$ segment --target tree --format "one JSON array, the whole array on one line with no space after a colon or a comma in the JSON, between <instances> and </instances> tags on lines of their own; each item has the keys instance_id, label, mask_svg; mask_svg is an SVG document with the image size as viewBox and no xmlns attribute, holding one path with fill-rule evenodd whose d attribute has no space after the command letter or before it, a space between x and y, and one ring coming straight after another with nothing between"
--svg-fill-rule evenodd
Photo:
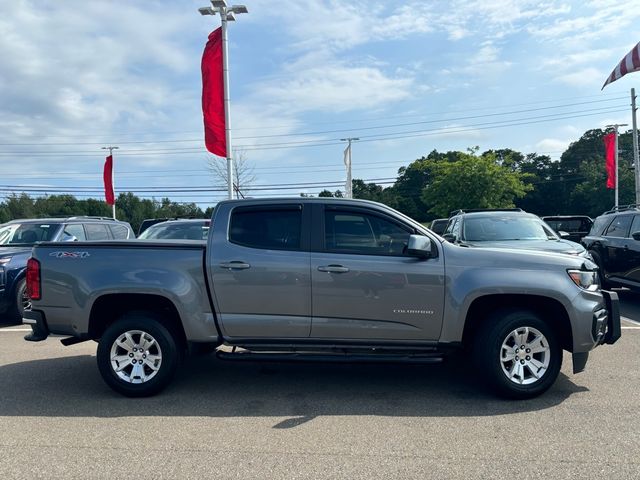
<instances>
[{"instance_id":1,"label":"tree","mask_svg":"<svg viewBox=\"0 0 640 480\"><path fill-rule=\"evenodd\" d=\"M233 176L234 192L237 198L245 198L249 193L251 186L255 181L254 167L248 161L244 150L234 150L233 157ZM227 188L228 184L227 160L225 158L215 157L212 156L209 160L209 169L214 175L216 187Z\"/></svg>"},{"instance_id":2,"label":"tree","mask_svg":"<svg viewBox=\"0 0 640 480\"><path fill-rule=\"evenodd\" d=\"M432 205L429 211L437 216L447 216L452 210L460 208L508 208L514 206L514 200L524 196L532 187L524 182L525 175L498 164L494 152L480 156L469 154L462 154L459 160L450 162L436 162L429 165L430 183L424 188L422 196L424 202Z\"/></svg>"}]
</instances>

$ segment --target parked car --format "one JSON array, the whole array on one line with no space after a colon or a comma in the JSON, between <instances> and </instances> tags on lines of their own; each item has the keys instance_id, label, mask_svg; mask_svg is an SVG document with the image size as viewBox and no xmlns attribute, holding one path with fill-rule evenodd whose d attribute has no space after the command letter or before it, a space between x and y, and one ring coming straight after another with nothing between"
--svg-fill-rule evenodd
<instances>
[{"instance_id":1,"label":"parked car","mask_svg":"<svg viewBox=\"0 0 640 480\"><path fill-rule=\"evenodd\" d=\"M433 232L439 234L437 235L442 235L444 232L448 223L449 219L447 218L439 218L441 219L436 219L431 222L430 228Z\"/></svg>"},{"instance_id":2,"label":"parked car","mask_svg":"<svg viewBox=\"0 0 640 480\"><path fill-rule=\"evenodd\" d=\"M535 215L526 212L520 209L488 209L484 210L460 210L453 212L443 237L450 242L467 247L481 247L537 250L574 255L590 258L589 254L583 246L577 243L560 238L548 225Z\"/></svg>"},{"instance_id":3,"label":"parked car","mask_svg":"<svg viewBox=\"0 0 640 480\"><path fill-rule=\"evenodd\" d=\"M104 381L114 390L128 396L152 395L167 386L178 369L179 359L190 343L218 348L217 356L229 360L398 362L428 364L441 362L447 353L465 358L500 395L525 399L542 393L556 381L565 349L572 353L574 374L585 369L589 351L604 343L614 343L621 334L617 294L599 290L596 264L584 258L519 250L461 248L449 243L420 224L386 206L362 200L299 198L231 200L218 203L213 213L211 231L207 243L179 241L88 243L71 248L55 242L35 245L27 274L33 307L24 317L33 330L26 340L44 341L50 333L65 335L63 346L94 339L98 341L97 364Z\"/></svg>"},{"instance_id":4,"label":"parked car","mask_svg":"<svg viewBox=\"0 0 640 480\"><path fill-rule=\"evenodd\" d=\"M44 241L61 241L108 240L134 238L134 233L129 224L125 222L116 221L110 218L96 217L70 217L66 218L30 219L16 220L0 225L0 318L12 322L20 322L24 309L29 308L30 303L26 293L25 273L27 261L31 253L32 246L37 242Z\"/></svg>"},{"instance_id":5,"label":"parked car","mask_svg":"<svg viewBox=\"0 0 640 480\"><path fill-rule=\"evenodd\" d=\"M596 218L589 234L583 238L582 243L588 249L599 268L602 283L611 286L623 286L640 291L640 209L635 205L627 205L613 209Z\"/></svg>"},{"instance_id":6,"label":"parked car","mask_svg":"<svg viewBox=\"0 0 640 480\"><path fill-rule=\"evenodd\" d=\"M590 217L582 215L569 215L565 216L545 216L541 218L562 238L576 242L580 242L584 236L588 234L593 224L593 221Z\"/></svg>"},{"instance_id":7,"label":"parked car","mask_svg":"<svg viewBox=\"0 0 640 480\"><path fill-rule=\"evenodd\" d=\"M201 240L206 240L208 235L211 221L207 219L182 219L178 220L171 220L157 223L147 228L138 238L141 239L178 239Z\"/></svg>"}]
</instances>

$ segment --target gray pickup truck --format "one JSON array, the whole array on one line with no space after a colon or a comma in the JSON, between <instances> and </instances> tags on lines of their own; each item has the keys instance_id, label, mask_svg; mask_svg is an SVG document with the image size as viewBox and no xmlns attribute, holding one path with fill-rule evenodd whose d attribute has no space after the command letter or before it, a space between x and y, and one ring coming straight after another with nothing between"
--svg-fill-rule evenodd
<instances>
[{"instance_id":1,"label":"gray pickup truck","mask_svg":"<svg viewBox=\"0 0 640 480\"><path fill-rule=\"evenodd\" d=\"M33 330L26 340L42 341L51 333L67 336L61 340L64 346L92 339L98 341L97 360L99 371L108 385L126 396L153 395L166 386L179 368L181 356L192 348L214 350L220 358L231 360L277 360L436 363L448 355L459 356L475 366L498 395L524 399L542 393L554 383L560 370L563 349L572 353L574 374L584 369L589 351L601 344L612 344L621 336L617 294L600 290L596 265L584 257L538 252L461 247L447 242L415 221L381 204L356 200L302 198L226 201L216 206L207 243L186 241L43 243L35 245L26 276L33 307L23 319Z\"/></svg>"}]
</instances>

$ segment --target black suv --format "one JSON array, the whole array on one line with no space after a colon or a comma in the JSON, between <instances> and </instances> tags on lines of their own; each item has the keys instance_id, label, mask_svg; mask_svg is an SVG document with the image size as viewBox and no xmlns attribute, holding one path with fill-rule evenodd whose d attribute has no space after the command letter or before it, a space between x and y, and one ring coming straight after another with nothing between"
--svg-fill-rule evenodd
<instances>
[{"instance_id":1,"label":"black suv","mask_svg":"<svg viewBox=\"0 0 640 480\"><path fill-rule=\"evenodd\" d=\"M0 323L9 322L21 322L23 310L31 305L26 294L25 274L27 261L31 254L32 247L36 242L45 241L60 241L64 242L123 239L136 238L129 224L106 217L78 217L15 220L0 225Z\"/></svg>"},{"instance_id":2,"label":"black suv","mask_svg":"<svg viewBox=\"0 0 640 480\"><path fill-rule=\"evenodd\" d=\"M594 260L599 265L601 276L601 283L611 286L624 286L640 291L640 209L637 204L616 207L596 218L589 234L583 238L582 243L591 253Z\"/></svg>"},{"instance_id":3,"label":"black suv","mask_svg":"<svg viewBox=\"0 0 640 480\"><path fill-rule=\"evenodd\" d=\"M589 232L593 225L593 221L590 217L582 215L565 215L561 216L543 216L542 219L544 221L553 228L555 232L563 238L576 242L580 242ZM566 237L564 234L566 232Z\"/></svg>"},{"instance_id":4,"label":"black suv","mask_svg":"<svg viewBox=\"0 0 640 480\"><path fill-rule=\"evenodd\" d=\"M586 258L590 258L587 251L580 244L560 238L551 228L537 216L517 208L515 209L490 209L460 210L452 212L449 222L443 236L449 242L468 247L482 247L536 250L582 256Z\"/></svg>"}]
</instances>

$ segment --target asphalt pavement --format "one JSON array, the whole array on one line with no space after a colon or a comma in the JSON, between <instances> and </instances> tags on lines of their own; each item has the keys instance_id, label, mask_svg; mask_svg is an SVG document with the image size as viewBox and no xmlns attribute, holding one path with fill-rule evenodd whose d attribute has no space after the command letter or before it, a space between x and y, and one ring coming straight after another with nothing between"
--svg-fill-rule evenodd
<instances>
[{"instance_id":1,"label":"asphalt pavement","mask_svg":"<svg viewBox=\"0 0 640 480\"><path fill-rule=\"evenodd\" d=\"M595 349L584 373L572 375L570 355L565 354L563 368L557 383L543 396L527 401L507 401L494 398L473 378L471 360L462 357L438 366L386 366L230 363L209 356L187 359L175 382L161 395L144 399L127 399L112 392L100 379L95 360L96 343L89 342L64 348L55 337L35 344L22 341L24 327L0 328L0 478L154 478L295 479L518 478L640 478L640 418L637 405L640 382L640 296L622 292L623 336L617 344Z\"/></svg>"}]
</instances>

